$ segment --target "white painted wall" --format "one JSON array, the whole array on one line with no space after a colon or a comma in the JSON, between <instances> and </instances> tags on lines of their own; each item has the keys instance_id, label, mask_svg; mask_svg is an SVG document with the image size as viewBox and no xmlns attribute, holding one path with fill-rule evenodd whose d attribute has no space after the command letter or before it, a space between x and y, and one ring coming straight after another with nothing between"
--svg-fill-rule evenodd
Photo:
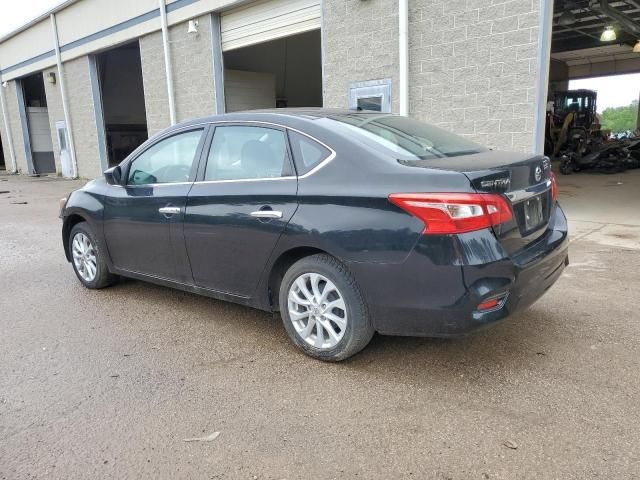
<instances>
[{"instance_id":1,"label":"white painted wall","mask_svg":"<svg viewBox=\"0 0 640 480\"><path fill-rule=\"evenodd\" d=\"M56 13L60 42L63 48L70 43L124 23L140 15L153 11L158 12L158 0L82 0L71 4ZM55 49L49 16L45 18L21 32L0 41L0 71ZM81 56L118 45L161 29L160 18L158 14L141 23L129 26L121 30L92 38L89 42L61 52L63 61L72 60ZM213 11L219 11L240 4L243 0L200 0L168 13L168 22L170 26L179 24ZM48 57L10 71L0 74L0 81L6 81L27 75L55 65L55 56Z\"/></svg>"},{"instance_id":2,"label":"white painted wall","mask_svg":"<svg viewBox=\"0 0 640 480\"><path fill-rule=\"evenodd\" d=\"M269 108L275 108L276 102L275 75L270 73L259 73L224 69L225 81L225 91L226 111L229 112L254 109Z\"/></svg>"}]
</instances>

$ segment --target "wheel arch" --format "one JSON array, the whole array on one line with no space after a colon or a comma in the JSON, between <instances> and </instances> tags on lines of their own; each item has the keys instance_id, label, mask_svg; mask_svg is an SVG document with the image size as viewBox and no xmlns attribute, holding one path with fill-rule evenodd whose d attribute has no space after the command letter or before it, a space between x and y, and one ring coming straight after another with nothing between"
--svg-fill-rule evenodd
<instances>
[{"instance_id":1,"label":"wheel arch","mask_svg":"<svg viewBox=\"0 0 640 480\"><path fill-rule=\"evenodd\" d=\"M88 222L88 218L77 212L74 212L64 218L62 232L62 237L64 250L67 261L71 262L71 257L69 245L69 236L71 231L76 224L83 222Z\"/></svg>"},{"instance_id":2,"label":"wheel arch","mask_svg":"<svg viewBox=\"0 0 640 480\"><path fill-rule=\"evenodd\" d=\"M279 311L279 291L282 280L287 270L295 263L303 258L317 254L324 254L333 256L331 253L316 247L306 246L298 246L282 252L273 264L269 273L267 286L268 290L268 296L272 311Z\"/></svg>"}]
</instances>

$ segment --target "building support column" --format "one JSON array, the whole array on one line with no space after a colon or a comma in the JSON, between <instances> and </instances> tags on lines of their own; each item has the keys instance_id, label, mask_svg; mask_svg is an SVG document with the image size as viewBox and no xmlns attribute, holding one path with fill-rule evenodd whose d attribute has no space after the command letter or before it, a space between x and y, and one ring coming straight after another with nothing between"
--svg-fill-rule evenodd
<instances>
[{"instance_id":1,"label":"building support column","mask_svg":"<svg viewBox=\"0 0 640 480\"><path fill-rule=\"evenodd\" d=\"M162 36L164 55L166 79L168 97L170 121L171 125L176 125L176 119L174 91L172 73L172 67L169 42L167 17L165 0L159 0L159 4L161 20Z\"/></svg>"},{"instance_id":2,"label":"building support column","mask_svg":"<svg viewBox=\"0 0 640 480\"><path fill-rule=\"evenodd\" d=\"M534 120L533 145L534 154L544 154L545 135L546 113L551 50L553 10L553 0L540 0L539 11L539 30L537 60L536 97Z\"/></svg>"},{"instance_id":3,"label":"building support column","mask_svg":"<svg viewBox=\"0 0 640 480\"><path fill-rule=\"evenodd\" d=\"M13 173L18 173L17 162L13 142L13 138L9 122L8 114L8 110L6 104L5 91L4 93L6 82L3 82L0 86L0 109L1 109L4 121L4 124L8 146L9 155L10 155L13 168Z\"/></svg>"},{"instance_id":4,"label":"building support column","mask_svg":"<svg viewBox=\"0 0 640 480\"><path fill-rule=\"evenodd\" d=\"M220 14L216 12L210 14L211 22L212 43L213 63L214 91L215 91L215 114L221 114L225 113L224 71L224 64L221 39L220 20Z\"/></svg>"},{"instance_id":5,"label":"building support column","mask_svg":"<svg viewBox=\"0 0 640 480\"><path fill-rule=\"evenodd\" d=\"M58 32L55 14L52 13L50 16L52 27L54 46L56 58L57 68L60 85L61 97L67 135L68 143L72 166L72 178L77 178L78 176L77 160L72 126L70 117L66 92L66 83L60 49Z\"/></svg>"}]
</instances>

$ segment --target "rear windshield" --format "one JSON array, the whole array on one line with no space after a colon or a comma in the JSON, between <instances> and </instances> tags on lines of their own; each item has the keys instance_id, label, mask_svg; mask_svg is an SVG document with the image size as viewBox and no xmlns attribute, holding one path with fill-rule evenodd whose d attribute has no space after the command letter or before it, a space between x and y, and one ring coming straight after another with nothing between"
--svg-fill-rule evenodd
<instances>
[{"instance_id":1,"label":"rear windshield","mask_svg":"<svg viewBox=\"0 0 640 480\"><path fill-rule=\"evenodd\" d=\"M373 114L355 114L351 115L338 115L328 118L337 127L341 127L361 141L374 147L386 150L397 159L404 160L432 159L458 156L486 151L486 148L459 136L437 127L402 116Z\"/></svg>"}]
</instances>

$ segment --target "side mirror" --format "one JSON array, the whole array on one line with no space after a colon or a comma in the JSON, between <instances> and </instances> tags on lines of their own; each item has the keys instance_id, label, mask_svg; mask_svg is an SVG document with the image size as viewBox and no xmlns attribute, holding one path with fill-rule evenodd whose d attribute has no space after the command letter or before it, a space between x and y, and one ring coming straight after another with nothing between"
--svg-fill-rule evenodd
<instances>
[{"instance_id":1,"label":"side mirror","mask_svg":"<svg viewBox=\"0 0 640 480\"><path fill-rule=\"evenodd\" d=\"M118 165L105 170L104 174L106 181L109 185L120 185L122 180L122 174L121 167Z\"/></svg>"}]
</instances>

